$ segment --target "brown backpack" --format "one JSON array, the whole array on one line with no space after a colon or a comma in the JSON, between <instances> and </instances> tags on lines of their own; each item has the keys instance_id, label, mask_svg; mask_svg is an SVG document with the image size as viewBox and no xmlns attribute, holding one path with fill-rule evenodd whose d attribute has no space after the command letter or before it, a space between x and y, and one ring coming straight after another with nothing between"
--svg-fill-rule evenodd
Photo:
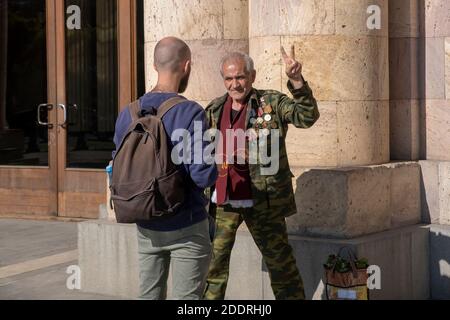
<instances>
[{"instance_id":1,"label":"brown backpack","mask_svg":"<svg viewBox=\"0 0 450 320\"><path fill-rule=\"evenodd\" d=\"M173 163L167 137L162 120L165 114L175 106L187 100L180 97L174 97L162 104L156 115L141 116L141 109L139 101L132 103L129 108L132 118L132 122L114 158L111 185L111 199L113 203L118 223L131 223L146 222L173 216L182 204L185 198L184 175Z\"/></svg>"}]
</instances>

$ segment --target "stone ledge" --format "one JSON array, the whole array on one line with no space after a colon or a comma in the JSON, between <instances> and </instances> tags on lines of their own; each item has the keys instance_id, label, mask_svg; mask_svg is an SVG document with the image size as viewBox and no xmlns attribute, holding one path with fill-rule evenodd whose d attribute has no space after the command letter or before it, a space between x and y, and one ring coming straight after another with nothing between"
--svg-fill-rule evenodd
<instances>
[{"instance_id":1,"label":"stone ledge","mask_svg":"<svg viewBox=\"0 0 450 320\"><path fill-rule=\"evenodd\" d=\"M297 174L296 189L297 214L287 219L289 232L293 234L312 236L340 238L346 239L388 230L404 226L413 225L421 222L420 185L420 165L414 162L402 162L375 166L329 169L312 169L294 170Z\"/></svg>"},{"instance_id":2,"label":"stone ledge","mask_svg":"<svg viewBox=\"0 0 450 320\"><path fill-rule=\"evenodd\" d=\"M320 300L325 299L323 275L323 264L329 255L337 252L344 246L352 247L358 257L366 257L371 265L378 265L381 269L381 290L372 290L369 297L374 300L407 299L428 299L430 295L429 282L429 227L424 225L416 225L349 240L311 238L307 237L290 236L290 242L294 250L298 266L304 281L307 299ZM248 232L239 231L231 260L229 285L227 291L227 299L245 300L249 299L270 300L274 299L268 274L262 260L261 256Z\"/></svg>"},{"instance_id":3,"label":"stone ledge","mask_svg":"<svg viewBox=\"0 0 450 320\"><path fill-rule=\"evenodd\" d=\"M138 255L136 225L124 225L106 221L87 221L78 224L78 238L79 264L81 271L81 288L83 292L94 293L133 299L137 298L139 294L139 278Z\"/></svg>"},{"instance_id":4,"label":"stone ledge","mask_svg":"<svg viewBox=\"0 0 450 320\"><path fill-rule=\"evenodd\" d=\"M381 270L381 283L382 289L371 293L371 299L429 299L429 226L416 225L349 240L330 239L290 236L290 241L297 259L297 264L304 280L307 299L323 299L323 264L329 254L335 253L343 246L351 246L357 255L369 259L369 263L380 266ZM101 221L87 221L79 224L79 263L82 273L82 291L134 299L138 294L138 262L136 228L130 225L123 225ZM227 299L239 300L252 299L273 299L268 273L263 265L260 253L248 231L240 230L237 235L237 240L231 258L229 286L227 292Z\"/></svg>"}]
</instances>

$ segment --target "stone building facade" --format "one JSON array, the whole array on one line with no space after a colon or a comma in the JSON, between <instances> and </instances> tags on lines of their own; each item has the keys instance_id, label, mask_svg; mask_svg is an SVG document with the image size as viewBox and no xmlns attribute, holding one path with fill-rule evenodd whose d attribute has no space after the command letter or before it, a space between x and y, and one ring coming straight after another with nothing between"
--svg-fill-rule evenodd
<instances>
[{"instance_id":1,"label":"stone building facade","mask_svg":"<svg viewBox=\"0 0 450 320\"><path fill-rule=\"evenodd\" d=\"M296 53L303 63L305 77L310 83L318 100L322 117L312 130L291 129L288 138L289 158L296 175L298 215L289 220L292 235L325 238L360 239L368 234L381 236L376 240L362 240L366 246L387 242L386 237L392 237L392 259L409 259L405 266L417 282L423 281L423 288L414 290L405 281L404 288L417 298L428 296L426 263L421 265L423 272L414 273L414 250L396 251L396 245L402 244L398 236L405 237L428 250L421 223L445 224L449 215L449 177L450 143L444 143L450 138L450 63L449 59L450 5L445 0L369 0L273 1L269 0L145 1L146 65L151 66L153 49L156 41L164 36L175 35L187 40L194 53L194 72L187 96L205 103L224 92L218 69L220 59L227 51L237 50L247 52L254 58L258 74L255 87L287 92L279 46L296 45ZM367 10L373 4L380 8L381 28L369 29L367 25L371 12ZM306 240L292 240L297 244L300 264L310 258L301 253ZM146 70L148 89L155 83L154 71ZM375 248L365 254L376 256L379 252ZM385 277L391 274L386 260ZM242 284L235 291L245 295L241 289L246 286Z\"/></svg>"},{"instance_id":2,"label":"stone building facade","mask_svg":"<svg viewBox=\"0 0 450 320\"><path fill-rule=\"evenodd\" d=\"M246 51L254 58L257 71L256 88L280 90L287 93L286 82L279 46L295 45L297 55L304 66L304 74L318 99L321 118L314 128L307 130L290 128L287 145L296 189L298 214L288 219L291 243L296 253L298 265L304 278L308 298L324 299L323 264L328 254L335 253L343 246L351 246L359 256L364 256L381 269L381 289L371 291L372 298L393 299L450 298L450 2L442 0L160 0L145 0L145 29L146 85L149 90L156 84L155 72L151 69L153 48L160 38L171 35L184 39L192 47L194 64L190 87L185 95L206 105L209 101L225 92L219 72L219 60L227 51ZM261 258L247 230L242 228L232 257L231 276L227 296L236 299L272 299L270 283ZM379 13L381 28L369 29L367 23L374 13ZM380 11L367 11L370 6L376 6ZM85 225L85 232L94 226Z\"/></svg>"}]
</instances>

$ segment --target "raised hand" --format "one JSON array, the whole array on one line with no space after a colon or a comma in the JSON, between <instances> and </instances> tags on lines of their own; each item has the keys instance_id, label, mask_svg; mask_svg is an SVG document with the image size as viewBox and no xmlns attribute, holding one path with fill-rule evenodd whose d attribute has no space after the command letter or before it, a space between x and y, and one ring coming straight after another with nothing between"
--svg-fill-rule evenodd
<instances>
[{"instance_id":1,"label":"raised hand","mask_svg":"<svg viewBox=\"0 0 450 320\"><path fill-rule=\"evenodd\" d=\"M291 46L291 53L292 54L288 55L285 50L284 47L281 47L281 51L282 57L286 65L286 74L291 81L294 85L295 86L303 86L302 68L302 64L296 60L295 55L295 45Z\"/></svg>"}]
</instances>

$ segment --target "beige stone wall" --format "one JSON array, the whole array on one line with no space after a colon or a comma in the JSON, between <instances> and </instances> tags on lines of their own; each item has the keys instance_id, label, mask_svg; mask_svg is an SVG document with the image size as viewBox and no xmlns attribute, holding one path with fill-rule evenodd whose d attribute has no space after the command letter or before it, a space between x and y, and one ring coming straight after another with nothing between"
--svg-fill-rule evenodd
<instances>
[{"instance_id":1,"label":"beige stone wall","mask_svg":"<svg viewBox=\"0 0 450 320\"><path fill-rule=\"evenodd\" d=\"M167 35L179 36L187 41L194 53L194 65L191 83L186 95L204 105L225 92L218 68L220 58L227 52L237 50L249 52L255 61L258 75L255 87L263 89L269 88L286 92L286 80L279 47L296 44L296 54L304 65L304 74L314 91L319 103L321 118L314 128L306 130L291 128L288 138L289 157L293 166L326 166L332 167L381 164L394 160L416 160L420 158L435 160L450 160L450 1L442 0L260 0L146 0L145 5L146 52L146 83L148 91L156 84L156 74L153 69L153 49L158 40ZM366 25L369 15L366 11L370 4L381 7L382 26L380 30L369 30Z\"/></svg>"},{"instance_id":2,"label":"beige stone wall","mask_svg":"<svg viewBox=\"0 0 450 320\"><path fill-rule=\"evenodd\" d=\"M269 88L287 92L286 85L287 79L285 75L280 53L280 46L290 47L294 43L297 56L304 65L304 75L312 87L319 102L319 106L322 117L314 128L306 130L291 128L288 138L288 148L291 165L298 166L344 166L378 164L389 162L389 76L388 53L388 2L383 0L372 1L360 0L292 0L284 1L262 0L250 0L250 19L249 24L250 40L250 54L255 60L258 72L256 88ZM375 3L381 7L382 26L380 30L368 30L367 25L367 8Z\"/></svg>"},{"instance_id":3,"label":"beige stone wall","mask_svg":"<svg viewBox=\"0 0 450 320\"><path fill-rule=\"evenodd\" d=\"M423 0L424 20L424 33L425 39L424 58L424 77L425 81L424 90L424 101L422 101L422 117L424 121L423 132L423 140L424 158L431 160L450 160L450 1L444 0Z\"/></svg>"},{"instance_id":4,"label":"beige stone wall","mask_svg":"<svg viewBox=\"0 0 450 320\"><path fill-rule=\"evenodd\" d=\"M248 0L146 0L144 9L145 21L146 82L146 87L148 91L157 83L157 75L153 68L153 53L156 43L165 36L176 36L181 38L189 44L193 53L193 67L190 85L185 95L189 98L198 101L205 106L210 100L225 93L222 80L219 71L220 58L229 51L241 51L248 52Z\"/></svg>"}]
</instances>

